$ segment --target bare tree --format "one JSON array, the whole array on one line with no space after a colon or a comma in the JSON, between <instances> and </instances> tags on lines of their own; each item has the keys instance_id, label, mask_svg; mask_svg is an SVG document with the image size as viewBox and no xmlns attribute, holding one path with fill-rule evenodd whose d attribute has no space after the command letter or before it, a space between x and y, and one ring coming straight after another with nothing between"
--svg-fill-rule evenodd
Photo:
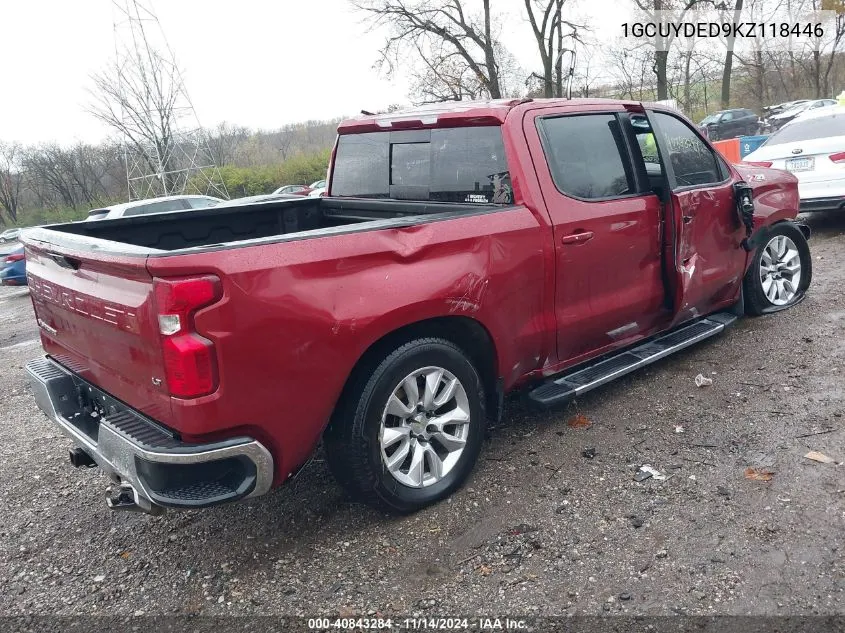
<instances>
[{"instance_id":1,"label":"bare tree","mask_svg":"<svg viewBox=\"0 0 845 633\"><path fill-rule=\"evenodd\" d=\"M468 12L465 6L466 0L352 0L353 6L369 15L374 27L387 26L390 33L380 53L379 64L390 76L400 61L404 64L410 54L423 68L417 75L417 91L423 101L460 99L476 93L477 86L481 93L492 98L501 98L504 94L498 53L502 52L494 32L494 21L491 11L491 0L481 0L481 15L475 15Z\"/></svg>"},{"instance_id":2,"label":"bare tree","mask_svg":"<svg viewBox=\"0 0 845 633\"><path fill-rule=\"evenodd\" d=\"M631 46L626 43L621 45L617 43L608 50L607 57L609 72L616 81L617 93L620 98L628 98L634 100L644 100L647 86L648 86L647 77L650 73L653 62L653 50L643 44L635 46Z\"/></svg>"},{"instance_id":3,"label":"bare tree","mask_svg":"<svg viewBox=\"0 0 845 633\"><path fill-rule=\"evenodd\" d=\"M0 142L0 205L13 222L17 222L22 178L20 169L21 147L16 143L6 143Z\"/></svg>"},{"instance_id":4,"label":"bare tree","mask_svg":"<svg viewBox=\"0 0 845 633\"><path fill-rule=\"evenodd\" d=\"M95 100L89 108L90 113L125 138L129 146L128 150L136 152L139 160L143 161L151 172L158 174L165 194L172 193L174 186L167 177L175 168L175 149L176 105L179 93L172 79L177 73L173 72L173 63L152 49L126 56L123 63L116 62L104 71L93 76L94 86L92 93Z\"/></svg>"},{"instance_id":5,"label":"bare tree","mask_svg":"<svg viewBox=\"0 0 845 633\"><path fill-rule=\"evenodd\" d=\"M667 38L659 35L655 38L656 42L654 53L654 62L653 71L656 77L657 99L664 100L668 98L669 83L668 78L668 68L669 54L675 38L671 32ZM678 17L682 18L687 11L703 0L634 0L635 4L653 21L659 21L658 15L660 11L679 10Z\"/></svg>"},{"instance_id":6,"label":"bare tree","mask_svg":"<svg viewBox=\"0 0 845 633\"><path fill-rule=\"evenodd\" d=\"M594 54L589 54L582 56L583 61L576 70L574 80L578 96L584 98L595 96L594 92L599 80L599 75L597 74L601 69L601 65L594 63Z\"/></svg>"},{"instance_id":7,"label":"bare tree","mask_svg":"<svg viewBox=\"0 0 845 633\"><path fill-rule=\"evenodd\" d=\"M221 166L233 164L238 146L249 137L250 131L245 127L224 122L219 124L215 129L207 131L207 140L209 159L212 163Z\"/></svg>"},{"instance_id":8,"label":"bare tree","mask_svg":"<svg viewBox=\"0 0 845 633\"><path fill-rule=\"evenodd\" d=\"M732 30L726 39L726 49L723 68L721 87L721 107L726 110L730 104L731 77L734 54L733 49L735 41L735 36ZM743 7L743 0L735 0L732 23L739 23Z\"/></svg>"},{"instance_id":9,"label":"bare tree","mask_svg":"<svg viewBox=\"0 0 845 633\"><path fill-rule=\"evenodd\" d=\"M817 78L815 82L816 90L816 97L830 96L829 91L831 86L830 75L839 50L845 37L845 0L822 0L819 4L818 0L813 0L813 10L831 10L835 12L835 20L833 32L830 43L830 50L823 72L821 60L824 51L817 47L813 50Z\"/></svg>"},{"instance_id":10,"label":"bare tree","mask_svg":"<svg viewBox=\"0 0 845 633\"><path fill-rule=\"evenodd\" d=\"M562 59L565 52L573 53L575 41L579 41L578 30L585 28L563 18L563 11L566 0L524 0L526 10L542 63L543 73L535 76L543 82L544 97L563 97L563 72ZM569 42L569 47L564 47L564 42Z\"/></svg>"}]
</instances>

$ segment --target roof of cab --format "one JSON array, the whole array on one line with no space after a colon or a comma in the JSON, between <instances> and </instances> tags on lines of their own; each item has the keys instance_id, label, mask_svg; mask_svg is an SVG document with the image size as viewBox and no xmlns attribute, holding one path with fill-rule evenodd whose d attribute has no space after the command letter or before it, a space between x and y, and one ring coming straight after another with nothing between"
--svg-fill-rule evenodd
<instances>
[{"instance_id":1,"label":"roof of cab","mask_svg":"<svg viewBox=\"0 0 845 633\"><path fill-rule=\"evenodd\" d=\"M636 101L592 98L575 99L551 98L541 98L535 99L524 98L465 101L453 101L417 106L388 113L372 114L364 114L342 121L338 128L338 134L360 133L360 132L423 127L452 127L458 125L493 125L503 123L511 109L523 104L533 104L539 107L546 107L558 105L580 106L587 105L628 105L633 106L648 105Z\"/></svg>"}]
</instances>

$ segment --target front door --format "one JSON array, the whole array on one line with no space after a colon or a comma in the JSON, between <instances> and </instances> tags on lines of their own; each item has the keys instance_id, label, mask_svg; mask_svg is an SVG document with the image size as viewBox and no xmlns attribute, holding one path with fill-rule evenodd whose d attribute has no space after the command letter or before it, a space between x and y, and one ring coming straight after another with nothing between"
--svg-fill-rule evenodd
<instances>
[{"instance_id":1,"label":"front door","mask_svg":"<svg viewBox=\"0 0 845 633\"><path fill-rule=\"evenodd\" d=\"M653 127L671 194L671 212L675 237L670 243L672 260L674 324L726 306L738 298L747 256L740 244L745 234L737 212L733 184L738 180L724 160L681 117L665 112L649 112L648 117Z\"/></svg>"},{"instance_id":2,"label":"front door","mask_svg":"<svg viewBox=\"0 0 845 633\"><path fill-rule=\"evenodd\" d=\"M559 361L570 362L635 341L653 330L661 320L668 321L669 313L664 308L666 295L661 268L661 201L651 190L632 160L633 137L624 109L611 107L605 112L542 111L526 118L526 135L541 142L543 155L533 157L553 229L556 259L555 305Z\"/></svg>"}]
</instances>

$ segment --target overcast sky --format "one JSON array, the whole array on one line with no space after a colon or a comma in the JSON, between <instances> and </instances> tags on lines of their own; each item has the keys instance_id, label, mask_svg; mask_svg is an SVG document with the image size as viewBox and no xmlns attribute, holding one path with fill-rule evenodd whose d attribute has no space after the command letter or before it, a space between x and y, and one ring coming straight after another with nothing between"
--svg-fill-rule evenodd
<instances>
[{"instance_id":1,"label":"overcast sky","mask_svg":"<svg viewBox=\"0 0 845 633\"><path fill-rule=\"evenodd\" d=\"M402 76L390 81L372 69L385 33L372 32L345 0L144 0L152 4L182 70L189 95L204 126L226 121L255 128L273 129L292 122L355 114L363 108L374 110L396 103L407 103L407 86ZM0 38L0 72L3 78L0 99L0 139L27 142L57 141L64 144L79 140L96 142L110 133L84 109L90 101L91 74L101 69L115 54L112 1L108 0L3 0L1 14L5 27ZM499 7L513 6L513 15L502 25L505 44L522 64L534 68L535 45L521 10L521 0L499 0Z\"/></svg>"}]
</instances>

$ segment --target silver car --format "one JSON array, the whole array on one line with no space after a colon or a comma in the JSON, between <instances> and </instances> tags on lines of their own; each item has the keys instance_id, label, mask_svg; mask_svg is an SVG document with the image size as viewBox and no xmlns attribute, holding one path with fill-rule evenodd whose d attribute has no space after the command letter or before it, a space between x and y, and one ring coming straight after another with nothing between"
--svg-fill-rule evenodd
<instances>
[{"instance_id":1,"label":"silver car","mask_svg":"<svg viewBox=\"0 0 845 633\"><path fill-rule=\"evenodd\" d=\"M88 215L87 221L96 220L111 219L156 213L161 213L177 211L185 211L213 207L222 202L221 199L209 196L195 195L177 195L134 201L91 210Z\"/></svg>"},{"instance_id":2,"label":"silver car","mask_svg":"<svg viewBox=\"0 0 845 633\"><path fill-rule=\"evenodd\" d=\"M20 233L20 228L12 228L7 230L0 234L0 243L14 242L18 240Z\"/></svg>"}]
</instances>

